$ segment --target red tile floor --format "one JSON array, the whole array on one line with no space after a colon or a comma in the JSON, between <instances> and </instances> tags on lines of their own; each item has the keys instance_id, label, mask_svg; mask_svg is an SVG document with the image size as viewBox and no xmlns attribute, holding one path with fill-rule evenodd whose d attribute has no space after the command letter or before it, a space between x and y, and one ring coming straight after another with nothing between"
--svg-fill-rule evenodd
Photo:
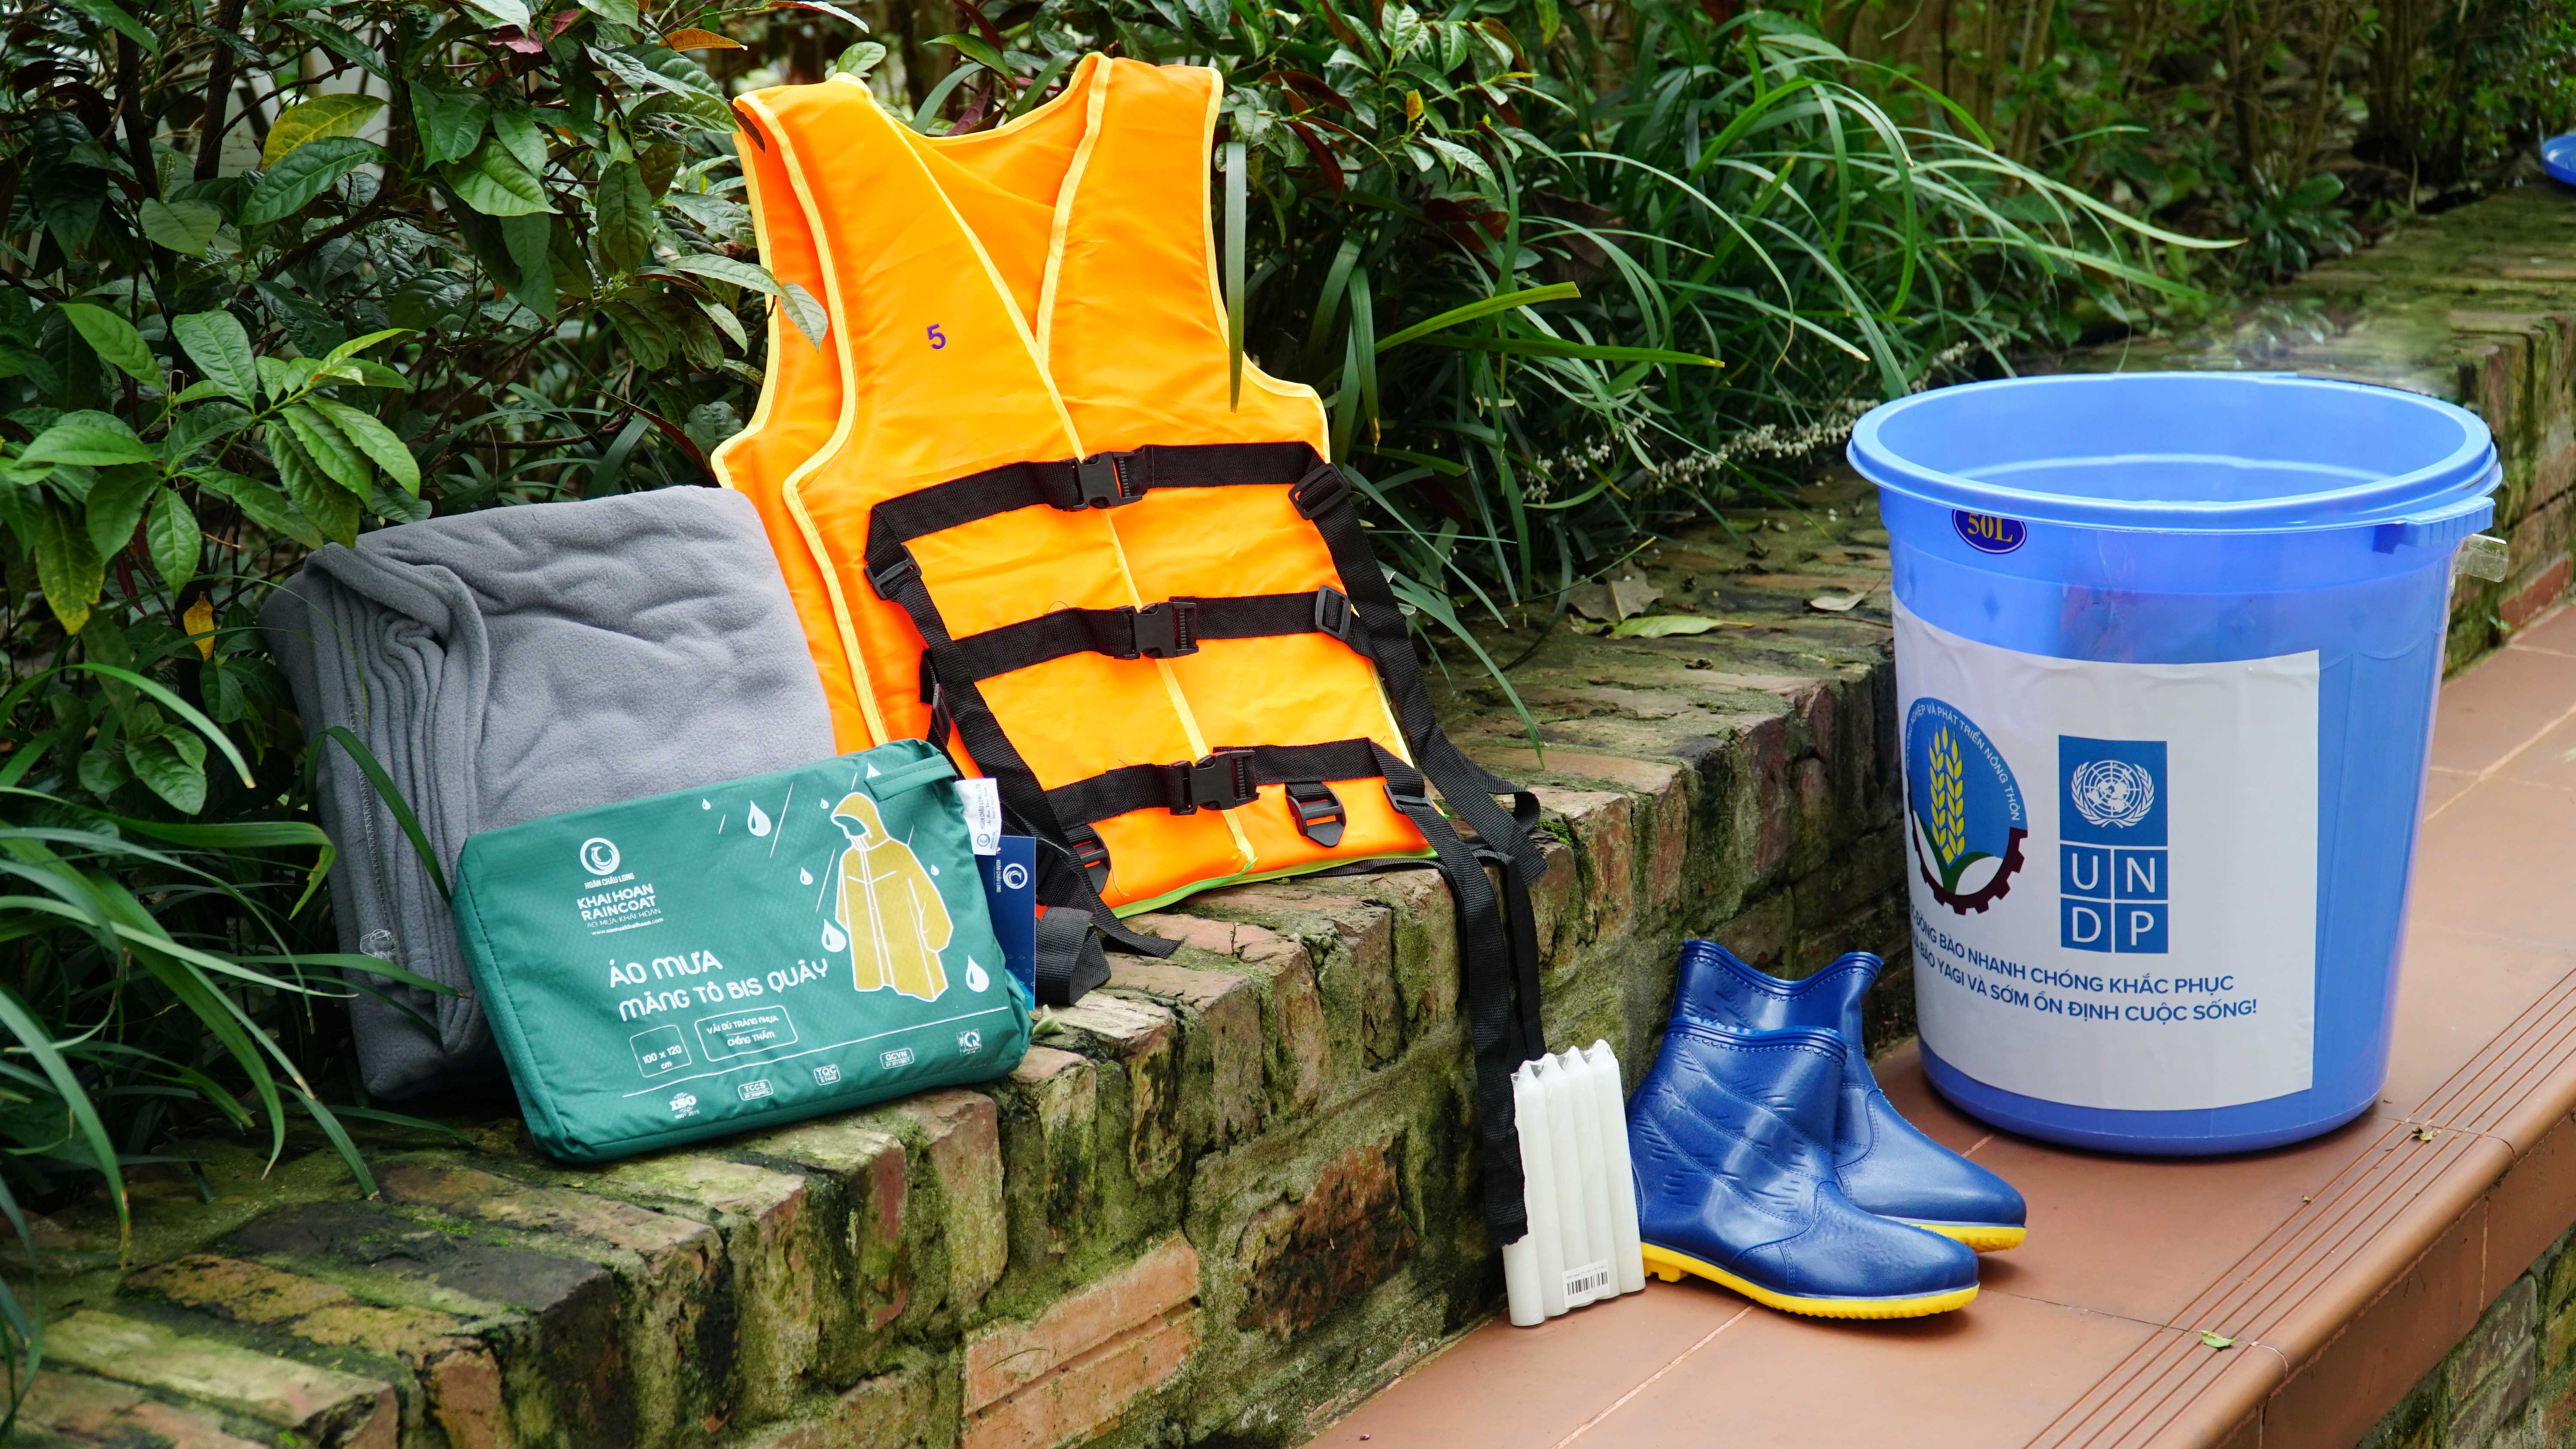
<instances>
[{"instance_id":1,"label":"red tile floor","mask_svg":"<svg viewBox=\"0 0 2576 1449\"><path fill-rule=\"evenodd\" d=\"M2378 1111L2324 1138L2275 1152L2193 1162L2124 1159L2048 1148L1986 1130L1932 1097L1909 1046L1878 1068L1897 1105L1942 1141L1990 1165L2025 1190L2033 1210L2027 1246L1985 1259L1984 1294L1964 1312L1898 1324L1834 1323L1775 1314L1706 1284L1662 1285L1528 1330L1490 1323L1322 1431L1316 1444L1394 1449L1603 1449L1663 1445L2349 1445L2382 1416L2576 1216L2576 738L2576 608L2563 608L2446 685L2418 851L2392 1072ZM2236 1340L2228 1350L2205 1345L2204 1327Z\"/></svg>"}]
</instances>

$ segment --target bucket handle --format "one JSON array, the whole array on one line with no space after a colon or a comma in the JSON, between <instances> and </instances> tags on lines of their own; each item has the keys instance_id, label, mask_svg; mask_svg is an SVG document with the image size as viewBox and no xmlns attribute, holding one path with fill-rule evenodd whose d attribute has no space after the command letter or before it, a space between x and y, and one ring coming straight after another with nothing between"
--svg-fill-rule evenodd
<instances>
[{"instance_id":1,"label":"bucket handle","mask_svg":"<svg viewBox=\"0 0 2576 1449\"><path fill-rule=\"evenodd\" d=\"M2476 496L2459 499L2416 516L2377 525L2372 545L2377 552L2390 553L2401 547L2434 547L2450 545L2483 527L2493 514L2493 496L2482 492Z\"/></svg>"}]
</instances>

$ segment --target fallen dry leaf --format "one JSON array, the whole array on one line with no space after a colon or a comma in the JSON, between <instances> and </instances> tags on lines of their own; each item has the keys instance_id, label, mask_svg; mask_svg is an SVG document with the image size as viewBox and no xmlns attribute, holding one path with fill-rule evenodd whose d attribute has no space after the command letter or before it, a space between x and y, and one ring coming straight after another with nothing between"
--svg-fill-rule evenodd
<instances>
[{"instance_id":1,"label":"fallen dry leaf","mask_svg":"<svg viewBox=\"0 0 2576 1449\"><path fill-rule=\"evenodd\" d=\"M1653 638L1704 633L1724 626L1724 621L1686 615L1644 615L1624 620L1611 631L1612 637L1633 638Z\"/></svg>"},{"instance_id":2,"label":"fallen dry leaf","mask_svg":"<svg viewBox=\"0 0 2576 1449\"><path fill-rule=\"evenodd\" d=\"M1576 586L1567 592L1569 610L1579 617L1607 623L1616 622L1619 617L1609 590L1601 584L1591 583Z\"/></svg>"},{"instance_id":3,"label":"fallen dry leaf","mask_svg":"<svg viewBox=\"0 0 2576 1449\"><path fill-rule=\"evenodd\" d=\"M1631 575L1612 582L1609 586L1610 597L1619 617L1623 620L1642 615L1663 597L1663 590L1641 576Z\"/></svg>"}]
</instances>

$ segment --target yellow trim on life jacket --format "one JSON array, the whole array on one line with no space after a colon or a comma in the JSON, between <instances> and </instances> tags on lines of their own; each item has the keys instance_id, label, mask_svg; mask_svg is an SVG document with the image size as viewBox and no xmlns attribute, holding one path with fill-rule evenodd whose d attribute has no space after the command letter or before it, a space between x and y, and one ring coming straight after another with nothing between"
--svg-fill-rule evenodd
<instances>
[{"instance_id":1,"label":"yellow trim on life jacket","mask_svg":"<svg viewBox=\"0 0 2576 1449\"><path fill-rule=\"evenodd\" d=\"M823 248L830 235L807 184L790 135L757 92L736 102L760 115L771 143L777 147L816 246L824 292L828 338L839 362L842 387L836 429L820 451L789 473L780 488L783 504L797 524L809 555L825 581L842 649L844 667L854 686L870 737L859 749L885 743L891 738L878 709L872 681L851 619L837 569L801 497L800 484L836 447L853 416L852 361L838 277Z\"/></svg>"},{"instance_id":2,"label":"yellow trim on life jacket","mask_svg":"<svg viewBox=\"0 0 2576 1449\"><path fill-rule=\"evenodd\" d=\"M1036 323L1036 356L1042 368L1048 362L1056 297L1072 211L1071 200L1077 195L1099 136L1108 93L1106 74L1092 84L1087 94L1085 134L1076 149L1056 203ZM1079 81L1084 69L1093 66L1102 57L1088 55L1078 64L1074 79Z\"/></svg>"}]
</instances>

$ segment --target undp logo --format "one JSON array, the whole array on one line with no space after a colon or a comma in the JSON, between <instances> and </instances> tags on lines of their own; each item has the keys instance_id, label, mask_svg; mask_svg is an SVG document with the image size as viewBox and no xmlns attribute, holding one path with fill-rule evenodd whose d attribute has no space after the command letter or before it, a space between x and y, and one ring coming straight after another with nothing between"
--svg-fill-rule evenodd
<instances>
[{"instance_id":1,"label":"undp logo","mask_svg":"<svg viewBox=\"0 0 2576 1449\"><path fill-rule=\"evenodd\" d=\"M1956 706L1929 696L1917 700L1909 712L1903 737L1911 843L1922 877L1937 902L1958 914L1983 911L2006 894L2024 862L2022 844L2029 831L2025 803L2013 772L1989 737Z\"/></svg>"},{"instance_id":2,"label":"undp logo","mask_svg":"<svg viewBox=\"0 0 2576 1449\"><path fill-rule=\"evenodd\" d=\"M2157 798L2152 774L2122 759L2100 759L2080 764L2069 778L2069 797L2080 816L2094 826L2134 826L2145 820Z\"/></svg>"},{"instance_id":3,"label":"undp logo","mask_svg":"<svg viewBox=\"0 0 2576 1449\"><path fill-rule=\"evenodd\" d=\"M2060 736L2060 944L2067 949L2122 953L2162 954L2168 952L2169 868L2165 742Z\"/></svg>"},{"instance_id":4,"label":"undp logo","mask_svg":"<svg viewBox=\"0 0 2576 1449\"><path fill-rule=\"evenodd\" d=\"M593 877L605 877L615 873L620 863L620 854L616 845L605 837L593 837L583 842L579 852L580 864Z\"/></svg>"}]
</instances>

